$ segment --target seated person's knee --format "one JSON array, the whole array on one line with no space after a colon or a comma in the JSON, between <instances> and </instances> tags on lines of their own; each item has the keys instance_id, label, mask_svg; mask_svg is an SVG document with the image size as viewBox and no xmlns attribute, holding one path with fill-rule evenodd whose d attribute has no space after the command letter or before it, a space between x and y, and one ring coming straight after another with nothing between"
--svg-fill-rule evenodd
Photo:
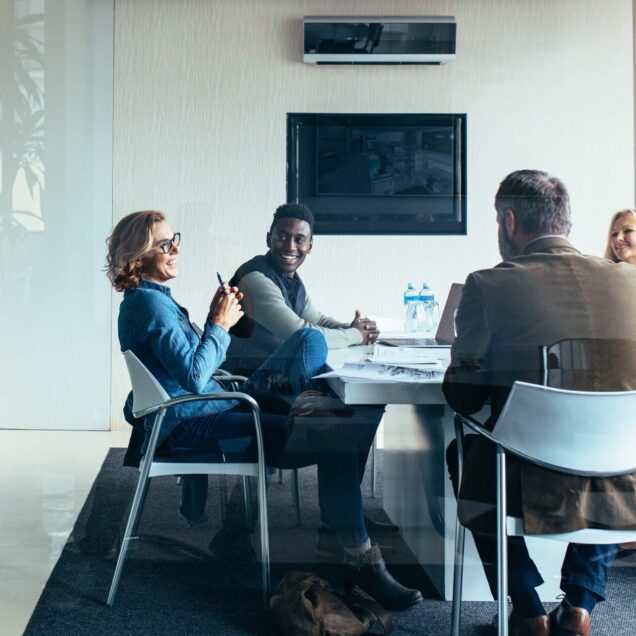
<instances>
[{"instance_id":1,"label":"seated person's knee","mask_svg":"<svg viewBox=\"0 0 636 636\"><path fill-rule=\"evenodd\" d=\"M324 337L322 333L316 329L308 328L304 328L299 330L296 334L299 340L301 340L304 344L319 347L323 347L326 353L328 350L328 348Z\"/></svg>"}]
</instances>

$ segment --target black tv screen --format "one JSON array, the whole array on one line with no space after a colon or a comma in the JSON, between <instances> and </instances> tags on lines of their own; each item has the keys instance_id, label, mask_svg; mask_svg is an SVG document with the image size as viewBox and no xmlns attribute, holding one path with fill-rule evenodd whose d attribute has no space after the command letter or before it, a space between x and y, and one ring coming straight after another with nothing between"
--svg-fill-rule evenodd
<instances>
[{"instance_id":1,"label":"black tv screen","mask_svg":"<svg viewBox=\"0 0 636 636\"><path fill-rule=\"evenodd\" d=\"M466 114L427 115L421 114L323 114L289 113L287 124L287 201L307 203L316 215L316 234L466 234Z\"/></svg>"}]
</instances>

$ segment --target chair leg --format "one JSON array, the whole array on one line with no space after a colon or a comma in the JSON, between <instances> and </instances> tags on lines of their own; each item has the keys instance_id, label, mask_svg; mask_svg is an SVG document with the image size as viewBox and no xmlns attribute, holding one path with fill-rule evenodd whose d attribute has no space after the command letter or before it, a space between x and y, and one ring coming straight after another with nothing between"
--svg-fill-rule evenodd
<instances>
[{"instance_id":1,"label":"chair leg","mask_svg":"<svg viewBox=\"0 0 636 636\"><path fill-rule=\"evenodd\" d=\"M144 503L150 480L147 476L149 471L143 471L139 479L121 546L113 578L109 592L107 603L108 606L113 607L124 565L130 550L131 542L137 539L136 533Z\"/></svg>"},{"instance_id":2,"label":"chair leg","mask_svg":"<svg viewBox=\"0 0 636 636\"><path fill-rule=\"evenodd\" d=\"M139 479L133 500L131 510L126 527L107 601L107 605L112 607L116 595L124 565L129 552L130 543L134 538L142 511L150 479L149 475L161 427L165 414L165 408L161 408L156 415L145 456L142 461Z\"/></svg>"},{"instance_id":3,"label":"chair leg","mask_svg":"<svg viewBox=\"0 0 636 636\"><path fill-rule=\"evenodd\" d=\"M244 500L245 512L246 528L248 533L251 533L253 528L253 524L251 504L251 490L250 486L249 477L243 475L243 484Z\"/></svg>"},{"instance_id":4,"label":"chair leg","mask_svg":"<svg viewBox=\"0 0 636 636\"><path fill-rule=\"evenodd\" d=\"M296 513L297 526L301 526L301 514L299 492L299 482L298 469L294 468L292 471L292 491L293 503L295 507Z\"/></svg>"},{"instance_id":5,"label":"chair leg","mask_svg":"<svg viewBox=\"0 0 636 636\"><path fill-rule=\"evenodd\" d=\"M465 545L465 527L457 520L456 525L455 548L454 576L453 583L452 617L451 630L452 636L460 636L461 632L461 608L463 580L463 565Z\"/></svg>"},{"instance_id":6,"label":"chair leg","mask_svg":"<svg viewBox=\"0 0 636 636\"><path fill-rule=\"evenodd\" d=\"M371 495L374 499L376 496L376 477L377 479L376 470L376 461L377 441L377 437L374 437L371 449Z\"/></svg>"},{"instance_id":7,"label":"chair leg","mask_svg":"<svg viewBox=\"0 0 636 636\"><path fill-rule=\"evenodd\" d=\"M270 569L269 537L268 528L268 514L267 505L266 482L264 469L261 469L257 480L258 498L258 507L260 527L261 556L262 568L263 604L265 609L269 609L270 590L271 586Z\"/></svg>"},{"instance_id":8,"label":"chair leg","mask_svg":"<svg viewBox=\"0 0 636 636\"><path fill-rule=\"evenodd\" d=\"M278 469L278 483L281 484L283 483L283 469Z\"/></svg>"},{"instance_id":9,"label":"chair leg","mask_svg":"<svg viewBox=\"0 0 636 636\"><path fill-rule=\"evenodd\" d=\"M501 446L497 446L497 569L498 591L498 636L508 636L508 610L507 606L508 586L507 533L506 524L507 511L506 500L506 463L505 452Z\"/></svg>"},{"instance_id":10,"label":"chair leg","mask_svg":"<svg viewBox=\"0 0 636 636\"><path fill-rule=\"evenodd\" d=\"M219 491L220 499L221 519L224 525L225 521L227 512L227 507L228 493L227 484L228 476L220 476L220 489Z\"/></svg>"}]
</instances>

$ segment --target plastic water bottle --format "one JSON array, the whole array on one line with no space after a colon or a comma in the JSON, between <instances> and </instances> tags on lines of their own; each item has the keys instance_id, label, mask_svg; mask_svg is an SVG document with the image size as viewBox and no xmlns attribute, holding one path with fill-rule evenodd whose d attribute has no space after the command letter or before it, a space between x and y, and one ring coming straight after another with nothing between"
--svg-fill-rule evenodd
<instances>
[{"instance_id":1,"label":"plastic water bottle","mask_svg":"<svg viewBox=\"0 0 636 636\"><path fill-rule=\"evenodd\" d=\"M404 305L406 311L405 316L404 328L406 332L416 331L417 327L417 320L416 305L419 301L419 295L413 284L409 282L406 290L404 293Z\"/></svg>"},{"instance_id":2,"label":"plastic water bottle","mask_svg":"<svg viewBox=\"0 0 636 636\"><path fill-rule=\"evenodd\" d=\"M428 282L424 282L421 289L419 293L419 300L424 303L431 302L435 300L434 294Z\"/></svg>"},{"instance_id":3,"label":"plastic water bottle","mask_svg":"<svg viewBox=\"0 0 636 636\"><path fill-rule=\"evenodd\" d=\"M434 293L428 282L424 282L419 293L419 299L422 306L422 313L420 318L418 321L417 329L425 332L429 332L437 326L439 322L439 306L435 299Z\"/></svg>"}]
</instances>

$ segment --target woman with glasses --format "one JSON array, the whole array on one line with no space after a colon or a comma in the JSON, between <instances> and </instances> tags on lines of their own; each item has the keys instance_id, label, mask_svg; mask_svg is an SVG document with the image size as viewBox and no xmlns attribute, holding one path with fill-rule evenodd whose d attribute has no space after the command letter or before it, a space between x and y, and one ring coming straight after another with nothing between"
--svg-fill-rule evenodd
<instances>
[{"instance_id":1,"label":"woman with glasses","mask_svg":"<svg viewBox=\"0 0 636 636\"><path fill-rule=\"evenodd\" d=\"M119 310L118 331L121 350L132 350L172 397L190 393L210 393L224 390L211 376L224 361L230 338L228 331L243 315L239 302L243 297L236 287L219 286L211 301L202 336L192 328L187 311L173 299L167 283L179 275L180 234L174 232L161 212L150 210L129 214L118 223L108 241L107 274L115 289L125 293ZM364 523L359 477L357 440L352 440L334 450L318 453L285 453L288 429L286 415L263 412L261 420L266 458L268 465L286 468L318 464L320 518L335 530L344 552L346 587L358 585L388 609L403 609L421 601L421 593L398 583L387 570L377 545L371 545ZM168 410L163 421L158 442L164 450L173 454L202 454L218 451L221 440L240 438L252 439L242 458L253 462L255 445L251 415L240 411L235 401L223 400L180 404ZM303 329L292 335L294 350L315 350L315 360L323 360L327 350L324 338L317 330ZM296 363L301 366L296 375L312 376L311 363L303 354ZM250 393L250 380L243 389ZM262 410L267 411L267 404L261 403Z\"/></svg>"}]
</instances>

